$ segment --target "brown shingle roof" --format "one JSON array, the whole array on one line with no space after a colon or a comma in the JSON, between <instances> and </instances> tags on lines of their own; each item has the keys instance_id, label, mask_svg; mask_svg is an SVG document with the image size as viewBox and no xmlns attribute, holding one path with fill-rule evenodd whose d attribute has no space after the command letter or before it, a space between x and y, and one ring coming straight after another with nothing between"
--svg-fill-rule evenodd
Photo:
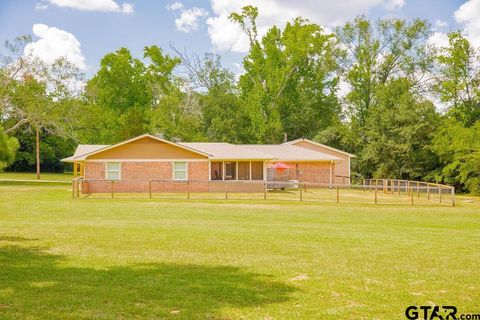
<instances>
[{"instance_id":1,"label":"brown shingle roof","mask_svg":"<svg viewBox=\"0 0 480 320\"><path fill-rule=\"evenodd\" d=\"M211 155L210 159L221 160L268 160L275 158L270 154L255 150L248 149L243 146L245 145L239 145L227 143L203 142L182 142L181 145L186 146L190 148L198 150Z\"/></svg>"},{"instance_id":2,"label":"brown shingle roof","mask_svg":"<svg viewBox=\"0 0 480 320\"><path fill-rule=\"evenodd\" d=\"M60 161L65 162L72 162L77 159L79 160L83 160L85 158L81 156L83 156L87 154L104 148L110 146L108 145L99 145L85 144L82 144L78 145L75 151L73 156L66 158L65 158Z\"/></svg>"},{"instance_id":3,"label":"brown shingle roof","mask_svg":"<svg viewBox=\"0 0 480 320\"><path fill-rule=\"evenodd\" d=\"M211 160L266 160L289 161L334 161L343 159L324 153L301 147L296 146L292 144L264 145L240 145L227 143L205 142L184 142L178 143L168 142L181 148L187 148L208 155ZM63 159L62 162L72 162L75 160L85 160L88 155L96 152L102 149L117 146L115 145L99 145L83 144L78 146L73 156ZM130 140L119 144L124 144Z\"/></svg>"},{"instance_id":4,"label":"brown shingle roof","mask_svg":"<svg viewBox=\"0 0 480 320\"><path fill-rule=\"evenodd\" d=\"M269 154L275 159L281 161L330 161L343 160L343 159L330 155L320 152L292 145L281 144L279 145L241 145L245 148L254 151L258 151Z\"/></svg>"}]
</instances>

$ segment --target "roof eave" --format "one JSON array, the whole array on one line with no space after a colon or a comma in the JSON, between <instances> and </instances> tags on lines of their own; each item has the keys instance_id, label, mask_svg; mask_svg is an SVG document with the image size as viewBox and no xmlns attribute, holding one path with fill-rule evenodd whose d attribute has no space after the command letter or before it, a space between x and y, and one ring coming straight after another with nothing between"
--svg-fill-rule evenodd
<instances>
[{"instance_id":1,"label":"roof eave","mask_svg":"<svg viewBox=\"0 0 480 320\"><path fill-rule=\"evenodd\" d=\"M276 158L234 158L230 157L226 158L220 157L210 157L209 160L216 161L263 161L276 160Z\"/></svg>"},{"instance_id":2,"label":"roof eave","mask_svg":"<svg viewBox=\"0 0 480 320\"><path fill-rule=\"evenodd\" d=\"M323 144L310 140L311 139L299 138L301 139L297 139L290 141L288 141L281 144L284 145L292 145L298 142L304 141L307 142L323 147L324 147L333 151L348 155L350 157L356 157L356 155L340 150Z\"/></svg>"}]
</instances>

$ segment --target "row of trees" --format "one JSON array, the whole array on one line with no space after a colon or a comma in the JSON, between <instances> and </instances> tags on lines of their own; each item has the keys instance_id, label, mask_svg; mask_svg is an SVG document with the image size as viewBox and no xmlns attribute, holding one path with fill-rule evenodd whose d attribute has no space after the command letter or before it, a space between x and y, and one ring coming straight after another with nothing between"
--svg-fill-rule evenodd
<instances>
[{"instance_id":1,"label":"row of trees","mask_svg":"<svg viewBox=\"0 0 480 320\"><path fill-rule=\"evenodd\" d=\"M301 18L291 21L282 29L274 26L261 38L256 27L257 8L245 7L242 11L231 15L231 19L240 25L250 41L250 49L243 61L244 73L238 77L223 67L218 56L211 54L198 58L175 49L175 56L170 56L157 46L146 47L142 58L135 58L126 47L103 56L99 70L80 91L71 89L84 80L77 69L62 58L51 66L23 54L23 47L30 39L23 36L7 46L13 53L1 69L0 78L0 166L10 165L15 170L30 169L34 164L35 129L41 132L41 162L44 167L53 170L61 169L57 159L71 154L76 143L114 143L148 131L172 140L197 141L225 141L235 143L279 143L286 132L290 139L305 137L357 154L353 169L358 176L415 179L445 182L480 194L480 55L458 31L449 34L449 45L441 49L429 45L430 27L426 20L383 19L373 22L362 16L338 28L331 35L318 25Z\"/></svg>"}]
</instances>

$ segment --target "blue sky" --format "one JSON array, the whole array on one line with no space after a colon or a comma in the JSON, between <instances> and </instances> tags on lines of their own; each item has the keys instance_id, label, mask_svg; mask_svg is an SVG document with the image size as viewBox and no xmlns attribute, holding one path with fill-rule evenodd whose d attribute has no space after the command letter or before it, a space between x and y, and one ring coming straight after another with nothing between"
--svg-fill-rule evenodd
<instances>
[{"instance_id":1,"label":"blue sky","mask_svg":"<svg viewBox=\"0 0 480 320\"><path fill-rule=\"evenodd\" d=\"M286 0L210 0L192 1L184 0L162 1L132 0L121 1L117 0L1 0L0 5L0 42L11 39L18 35L35 33L32 51L47 60L58 55L65 55L82 68L88 77L94 74L97 69L102 56L121 47L128 47L136 56L140 56L143 46L156 44L171 53L171 44L180 49L200 55L206 52L215 52L221 55L225 65L237 73L246 48L243 36L236 26L228 22L228 13L241 7L246 4L258 5L260 11L259 24L260 34L273 24L281 25L295 16L300 15L329 28L333 27L360 14L364 14L371 18L386 17L418 18L428 19L437 33L436 41L442 41L445 31L460 29L476 43L480 44L480 23L476 21L480 15L480 0L461 1L457 0L319 0L292 1Z\"/></svg>"}]
</instances>

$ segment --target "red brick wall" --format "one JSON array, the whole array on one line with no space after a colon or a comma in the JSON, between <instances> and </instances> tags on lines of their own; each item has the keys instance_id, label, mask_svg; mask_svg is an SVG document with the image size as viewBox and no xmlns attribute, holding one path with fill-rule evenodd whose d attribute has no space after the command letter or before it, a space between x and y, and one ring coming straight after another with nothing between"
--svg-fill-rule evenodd
<instances>
[{"instance_id":1,"label":"red brick wall","mask_svg":"<svg viewBox=\"0 0 480 320\"><path fill-rule=\"evenodd\" d=\"M172 180L172 162L167 161L165 162L123 162L121 165L121 178L129 180L134 179L143 179Z\"/></svg>"},{"instance_id":2,"label":"red brick wall","mask_svg":"<svg viewBox=\"0 0 480 320\"><path fill-rule=\"evenodd\" d=\"M290 179L293 180L298 180L303 182L320 183L330 183L330 162L291 162L286 164L290 167L289 171ZM333 164L332 169L332 176L335 177L335 164ZM298 169L298 176L297 173L297 167Z\"/></svg>"},{"instance_id":3,"label":"red brick wall","mask_svg":"<svg viewBox=\"0 0 480 320\"><path fill-rule=\"evenodd\" d=\"M321 152L327 154L343 159L342 161L339 161L335 164L336 168L334 176L334 183L338 183L340 184L344 183L346 184L350 184L350 179L344 179L339 177L335 179L335 174L340 176L350 176L350 165L349 156L341 152L333 150L311 143L307 141L299 141L293 145L300 147L306 148L312 150Z\"/></svg>"},{"instance_id":4,"label":"red brick wall","mask_svg":"<svg viewBox=\"0 0 480 320\"><path fill-rule=\"evenodd\" d=\"M208 162L189 162L188 165L188 179L194 181L208 181L209 177L209 172L208 174L209 167Z\"/></svg>"},{"instance_id":5,"label":"red brick wall","mask_svg":"<svg viewBox=\"0 0 480 320\"><path fill-rule=\"evenodd\" d=\"M85 165L85 178L90 179L105 179L105 163L101 162L87 162Z\"/></svg>"},{"instance_id":6,"label":"red brick wall","mask_svg":"<svg viewBox=\"0 0 480 320\"><path fill-rule=\"evenodd\" d=\"M113 183L114 192L149 192L149 181L121 181L124 180L168 180L168 182L156 181L152 181L152 192L187 192L187 183L184 181L172 181L172 169L173 163L169 161L160 162L121 162L121 180ZM188 162L188 180L207 181L209 176L208 171L208 162L202 161ZM91 181L82 183L83 192L88 193L110 193L112 189L112 183L109 181ZM86 162L86 179L105 179L105 162ZM192 191L208 191L208 183L190 183L188 187Z\"/></svg>"}]
</instances>

